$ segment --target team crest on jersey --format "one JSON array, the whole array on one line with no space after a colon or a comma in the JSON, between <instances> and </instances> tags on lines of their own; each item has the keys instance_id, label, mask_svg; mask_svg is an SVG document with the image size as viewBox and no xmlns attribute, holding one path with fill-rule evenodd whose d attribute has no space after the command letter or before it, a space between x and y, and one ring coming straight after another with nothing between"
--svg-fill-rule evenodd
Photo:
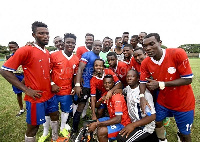
<instances>
[{"instance_id":1,"label":"team crest on jersey","mask_svg":"<svg viewBox=\"0 0 200 142\"><path fill-rule=\"evenodd\" d=\"M168 69L168 73L173 74L176 72L176 68L174 67L169 67Z\"/></svg>"}]
</instances>

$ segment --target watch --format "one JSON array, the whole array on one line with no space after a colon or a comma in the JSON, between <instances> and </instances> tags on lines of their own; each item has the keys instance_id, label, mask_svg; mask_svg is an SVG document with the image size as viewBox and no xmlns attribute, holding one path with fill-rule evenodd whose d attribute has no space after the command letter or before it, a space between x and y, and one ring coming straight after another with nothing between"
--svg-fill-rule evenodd
<instances>
[{"instance_id":1,"label":"watch","mask_svg":"<svg viewBox=\"0 0 200 142\"><path fill-rule=\"evenodd\" d=\"M144 97L144 94L143 93L138 95L141 97L139 98Z\"/></svg>"},{"instance_id":2,"label":"watch","mask_svg":"<svg viewBox=\"0 0 200 142\"><path fill-rule=\"evenodd\" d=\"M80 88L80 83L76 83L75 86L79 86Z\"/></svg>"},{"instance_id":3,"label":"watch","mask_svg":"<svg viewBox=\"0 0 200 142\"><path fill-rule=\"evenodd\" d=\"M162 91L165 87L165 83L164 82L160 82L159 80L159 87Z\"/></svg>"},{"instance_id":4,"label":"watch","mask_svg":"<svg viewBox=\"0 0 200 142\"><path fill-rule=\"evenodd\" d=\"M56 83L52 82L51 81L51 85L54 85Z\"/></svg>"}]
</instances>

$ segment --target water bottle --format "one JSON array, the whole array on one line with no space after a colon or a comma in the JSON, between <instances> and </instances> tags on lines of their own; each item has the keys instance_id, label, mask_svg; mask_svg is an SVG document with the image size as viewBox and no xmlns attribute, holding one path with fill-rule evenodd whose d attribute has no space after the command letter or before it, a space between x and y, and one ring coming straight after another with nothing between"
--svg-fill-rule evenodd
<instances>
[{"instance_id":1,"label":"water bottle","mask_svg":"<svg viewBox=\"0 0 200 142\"><path fill-rule=\"evenodd\" d=\"M147 116L151 116L151 112L150 108L146 105L145 110Z\"/></svg>"}]
</instances>

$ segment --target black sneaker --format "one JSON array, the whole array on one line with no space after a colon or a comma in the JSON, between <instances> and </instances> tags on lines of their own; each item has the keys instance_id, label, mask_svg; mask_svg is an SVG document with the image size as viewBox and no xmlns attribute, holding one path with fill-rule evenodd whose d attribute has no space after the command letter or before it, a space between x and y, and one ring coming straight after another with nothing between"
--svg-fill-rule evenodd
<instances>
[{"instance_id":1,"label":"black sneaker","mask_svg":"<svg viewBox=\"0 0 200 142\"><path fill-rule=\"evenodd\" d=\"M25 111L26 110L20 110L18 114L15 116L17 117L21 116Z\"/></svg>"}]
</instances>

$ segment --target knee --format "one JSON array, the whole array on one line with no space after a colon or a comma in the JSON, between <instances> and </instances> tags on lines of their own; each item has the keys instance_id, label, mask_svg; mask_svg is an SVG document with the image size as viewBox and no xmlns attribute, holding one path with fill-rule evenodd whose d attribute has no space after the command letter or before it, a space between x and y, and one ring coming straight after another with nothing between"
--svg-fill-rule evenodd
<instances>
[{"instance_id":1,"label":"knee","mask_svg":"<svg viewBox=\"0 0 200 142\"><path fill-rule=\"evenodd\" d=\"M100 127L97 129L97 133L98 137L107 136L108 135L108 131L107 127Z\"/></svg>"},{"instance_id":2,"label":"knee","mask_svg":"<svg viewBox=\"0 0 200 142\"><path fill-rule=\"evenodd\" d=\"M156 123L156 128L161 128L163 126L163 122L161 121L157 122Z\"/></svg>"},{"instance_id":3,"label":"knee","mask_svg":"<svg viewBox=\"0 0 200 142\"><path fill-rule=\"evenodd\" d=\"M26 136L29 137L34 137L36 134L39 128L39 125L35 125L35 126L28 124L27 127L28 127L26 132Z\"/></svg>"},{"instance_id":4,"label":"knee","mask_svg":"<svg viewBox=\"0 0 200 142\"><path fill-rule=\"evenodd\" d=\"M57 112L50 113L49 115L51 119L51 121L55 121L59 120L59 111L55 111Z\"/></svg>"}]
</instances>

